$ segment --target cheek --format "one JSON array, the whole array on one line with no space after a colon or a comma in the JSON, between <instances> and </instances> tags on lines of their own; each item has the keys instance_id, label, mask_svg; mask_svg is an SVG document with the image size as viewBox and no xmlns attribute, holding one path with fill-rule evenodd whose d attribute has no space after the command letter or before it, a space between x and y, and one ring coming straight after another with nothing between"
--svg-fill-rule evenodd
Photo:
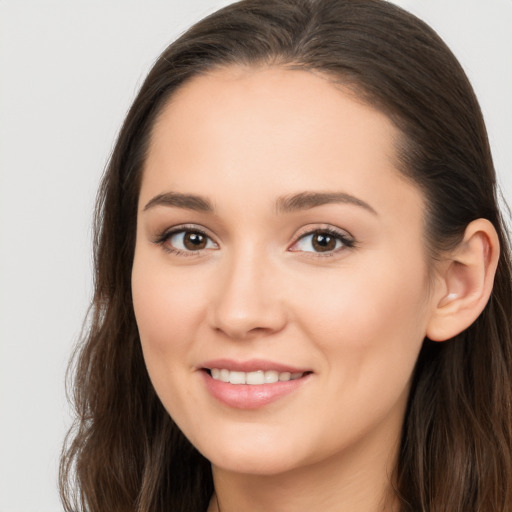
<instances>
[{"instance_id":1,"label":"cheek","mask_svg":"<svg viewBox=\"0 0 512 512\"><path fill-rule=\"evenodd\" d=\"M345 424L347 416L351 420L354 432L370 428L394 411L401 412L405 406L411 377L425 335L426 317L425 295L427 282L416 268L387 267L387 272L370 271L360 272L353 270L340 278L324 283L328 293L316 293L309 296L308 301L301 306L304 330L308 329L308 337L326 357L326 389L330 390L323 406L329 413L332 424ZM339 410L332 407L332 396L345 406ZM403 417L399 413L397 422Z\"/></svg>"},{"instance_id":2,"label":"cheek","mask_svg":"<svg viewBox=\"0 0 512 512\"><path fill-rule=\"evenodd\" d=\"M315 339L325 350L329 350L333 358L345 359L349 357L355 365L374 357L377 365L379 358L384 362L394 359L402 362L407 361L407 367L414 363L417 353L425 335L427 320L427 304L428 282L424 266L419 264L405 266L381 259L379 265L376 264L377 259L373 259L372 264L350 267L319 282L296 308L298 318L302 318L304 329L308 329L310 338Z\"/></svg>"},{"instance_id":3,"label":"cheek","mask_svg":"<svg viewBox=\"0 0 512 512\"><path fill-rule=\"evenodd\" d=\"M159 266L148 264L148 259L136 255L132 275L132 291L135 315L144 352L147 360L152 357L160 358L180 354L185 351L195 336L196 331L201 322L202 316L202 301L204 301L204 291L195 283L202 283L201 279L190 276L185 272L173 272L167 265Z\"/></svg>"},{"instance_id":4,"label":"cheek","mask_svg":"<svg viewBox=\"0 0 512 512\"><path fill-rule=\"evenodd\" d=\"M205 295L193 284L196 280L171 271L167 265L154 265L151 256L143 258L136 254L132 275L132 290L134 309L146 367L151 381L158 396L167 410L176 420L188 415L188 404L194 402L187 387L182 385L194 370L193 363L190 359L191 348L198 337L198 327L201 323L202 313L200 298ZM195 421L193 417L186 421Z\"/></svg>"}]
</instances>

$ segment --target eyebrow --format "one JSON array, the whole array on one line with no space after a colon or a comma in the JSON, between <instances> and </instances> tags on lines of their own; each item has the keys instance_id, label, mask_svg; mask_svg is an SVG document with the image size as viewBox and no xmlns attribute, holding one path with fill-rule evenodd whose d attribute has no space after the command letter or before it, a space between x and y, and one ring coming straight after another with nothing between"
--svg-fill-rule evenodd
<instances>
[{"instance_id":1,"label":"eyebrow","mask_svg":"<svg viewBox=\"0 0 512 512\"><path fill-rule=\"evenodd\" d=\"M174 192L169 192L157 195L150 200L144 207L144 212L156 206L162 206L175 207L203 212L213 212L214 208L212 202L207 198L192 194L186 194Z\"/></svg>"},{"instance_id":2,"label":"eyebrow","mask_svg":"<svg viewBox=\"0 0 512 512\"><path fill-rule=\"evenodd\" d=\"M281 197L276 202L276 209L278 213L290 213L296 211L305 210L327 204L351 204L362 208L368 211L374 215L378 215L375 209L363 200L349 194L342 192L302 192L297 194Z\"/></svg>"},{"instance_id":3,"label":"eyebrow","mask_svg":"<svg viewBox=\"0 0 512 512\"><path fill-rule=\"evenodd\" d=\"M377 216L377 212L366 202L352 195L342 192L302 192L296 194L280 197L276 200L275 207L277 213L290 213L309 209L327 204L351 204L362 208ZM156 206L176 207L196 211L209 213L214 212L214 206L210 199L206 197L193 194L186 194L175 192L167 192L154 197L144 206L144 212Z\"/></svg>"}]
</instances>

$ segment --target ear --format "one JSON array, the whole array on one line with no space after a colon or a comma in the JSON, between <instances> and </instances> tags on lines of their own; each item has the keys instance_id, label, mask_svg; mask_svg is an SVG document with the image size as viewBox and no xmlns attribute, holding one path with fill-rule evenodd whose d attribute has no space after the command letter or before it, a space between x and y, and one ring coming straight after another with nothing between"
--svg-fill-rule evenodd
<instances>
[{"instance_id":1,"label":"ear","mask_svg":"<svg viewBox=\"0 0 512 512\"><path fill-rule=\"evenodd\" d=\"M477 219L467 226L463 240L439 265L435 291L433 295L434 309L429 321L426 334L428 338L434 341L444 341L454 337L472 324L478 317L486 306L492 291L500 251L497 233L493 225L487 219Z\"/></svg>"}]
</instances>

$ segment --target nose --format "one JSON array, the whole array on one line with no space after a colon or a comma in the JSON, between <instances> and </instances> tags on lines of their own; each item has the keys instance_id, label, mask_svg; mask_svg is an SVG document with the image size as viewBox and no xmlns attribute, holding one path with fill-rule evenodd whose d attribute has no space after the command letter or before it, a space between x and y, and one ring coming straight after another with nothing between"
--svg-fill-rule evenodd
<instances>
[{"instance_id":1,"label":"nose","mask_svg":"<svg viewBox=\"0 0 512 512\"><path fill-rule=\"evenodd\" d=\"M284 328L287 318L278 276L276 271L269 262L253 251L225 260L223 268L219 269L219 277L213 299L210 303L210 325L217 331L232 339L239 340L269 335L278 332Z\"/></svg>"}]
</instances>

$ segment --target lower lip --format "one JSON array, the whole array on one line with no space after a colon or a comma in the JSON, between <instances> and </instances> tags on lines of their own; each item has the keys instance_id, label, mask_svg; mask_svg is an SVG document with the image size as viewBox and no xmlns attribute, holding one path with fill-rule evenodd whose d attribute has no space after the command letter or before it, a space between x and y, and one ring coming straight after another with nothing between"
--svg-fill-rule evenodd
<instances>
[{"instance_id":1,"label":"lower lip","mask_svg":"<svg viewBox=\"0 0 512 512\"><path fill-rule=\"evenodd\" d=\"M295 380L285 381L281 381L271 384L253 385L241 384L237 385L213 379L209 373L202 371L206 386L211 395L224 404L230 407L240 409L258 409L298 390L306 380L309 380L309 374Z\"/></svg>"}]
</instances>

